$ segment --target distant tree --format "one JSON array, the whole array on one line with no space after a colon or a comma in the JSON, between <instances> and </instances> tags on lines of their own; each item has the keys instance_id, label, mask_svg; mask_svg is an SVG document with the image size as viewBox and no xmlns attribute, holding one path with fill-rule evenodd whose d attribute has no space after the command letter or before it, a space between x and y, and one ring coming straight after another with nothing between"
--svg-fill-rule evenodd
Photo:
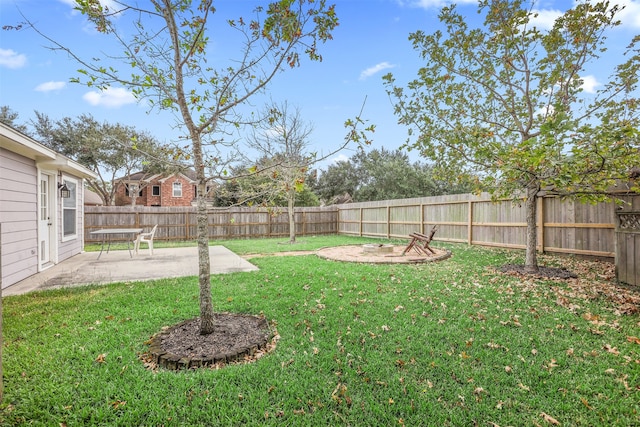
<instances>
[{"instance_id":1,"label":"distant tree","mask_svg":"<svg viewBox=\"0 0 640 427\"><path fill-rule=\"evenodd\" d=\"M43 144L74 160L95 172L98 177L87 181L90 188L100 196L105 205L113 205L117 187L114 183L117 177L125 181L135 172L142 172L147 176L154 173L170 170L175 167L159 142L148 133L139 131L132 127L119 124L100 123L90 115L84 114L75 119L67 117L56 121L51 120L47 115L36 111L36 120L32 122L35 133ZM135 189L129 188L133 205L138 194L145 186L144 176Z\"/></svg>"},{"instance_id":2,"label":"distant tree","mask_svg":"<svg viewBox=\"0 0 640 427\"><path fill-rule=\"evenodd\" d=\"M484 28L470 28L454 6L442 8L439 18L447 29L428 34L418 30L408 36L424 64L415 80L410 81L405 88L397 84L392 74L385 75L387 90L395 101L395 111L401 123L408 126L410 139L407 144L435 163L457 172L453 177L467 177L472 173L478 176L477 184L497 197L524 197L527 227L525 270L537 272L536 235L537 199L545 194L588 200L603 199L617 179L625 179L630 167L640 163L637 84L640 73L640 58L637 35L627 49L627 60L616 67L610 80L593 95L584 92L583 85L589 63L596 61L603 51L607 32L620 23L615 19L621 7L604 2L580 2L557 19L550 31L543 32L534 26L536 12L518 0L484 0L479 2L479 13L485 16Z\"/></svg>"},{"instance_id":3,"label":"distant tree","mask_svg":"<svg viewBox=\"0 0 640 427\"><path fill-rule=\"evenodd\" d=\"M257 7L252 19L226 17L216 23L219 13L211 0L150 0L148 10L136 2L119 1L111 3L117 10L111 10L97 0L77 0L79 8L99 30L120 43L124 53L119 55L121 67L103 63L98 60L84 60L60 44L53 43L83 63L84 84L105 88L114 83L130 89L141 99L145 99L154 108L169 110L176 113L177 123L190 143L188 155L195 169L197 185L197 232L200 294L200 334L210 334L215 328L211 289L207 207L205 198L207 183L215 178L214 170L219 164L218 149L226 125L239 126L242 122L240 108L256 95L263 92L276 74L285 67L297 67L304 56L312 60L321 60L317 45L330 39L332 31L339 24L333 6L328 7L324 0L281 0ZM238 46L236 57L222 62L207 52L210 44L224 29L224 25L239 37L225 37L224 44ZM353 141L361 134L353 127L348 137ZM348 124L358 124L357 119Z\"/></svg>"},{"instance_id":4,"label":"distant tree","mask_svg":"<svg viewBox=\"0 0 640 427\"><path fill-rule=\"evenodd\" d=\"M249 170L253 174L259 175L264 180L258 195L266 206L283 206L280 202L283 198L286 204L289 221L289 243L293 244L296 240L295 225L295 208L297 196L305 190L305 180L311 165L317 162L316 154L309 152L310 138L313 128L310 124L302 119L299 108L292 108L286 101L279 104L273 103L267 107L263 114L263 119L253 126L247 138L247 146L257 153L260 160ZM247 195L248 199L252 197L251 193Z\"/></svg>"},{"instance_id":5,"label":"distant tree","mask_svg":"<svg viewBox=\"0 0 640 427\"><path fill-rule=\"evenodd\" d=\"M471 187L464 183L449 185L437 176L434 166L417 162L411 163L407 154L400 150L391 151L383 148L368 151L360 150L353 155L348 161L341 161L331 165L319 177L315 189L324 201L329 201L335 197L348 193L354 201L364 201L387 200L461 193L470 191Z\"/></svg>"},{"instance_id":6,"label":"distant tree","mask_svg":"<svg viewBox=\"0 0 640 427\"><path fill-rule=\"evenodd\" d=\"M19 114L11 109L9 106L0 106L0 122L5 124L22 133L29 136L30 135L28 127L24 124L18 122Z\"/></svg>"},{"instance_id":7,"label":"distant tree","mask_svg":"<svg viewBox=\"0 0 640 427\"><path fill-rule=\"evenodd\" d=\"M315 192L324 203L330 203L335 196L348 194L352 197L355 192L359 181L356 175L356 171L352 163L348 160L340 160L329 165L326 170L320 172L313 188Z\"/></svg>"},{"instance_id":8,"label":"distant tree","mask_svg":"<svg viewBox=\"0 0 640 427\"><path fill-rule=\"evenodd\" d=\"M286 194L274 192L274 185L273 178L266 173L275 162L270 158L264 157L250 163L236 165L230 168L229 177L221 181L214 196L214 205L219 207L240 206L261 206L266 208L287 206ZM319 199L310 186L305 185L302 191L296 191L294 206L319 206ZM306 174L305 183L315 178L315 171L311 171ZM263 173L257 173L258 169ZM272 211L277 212L277 209Z\"/></svg>"}]
</instances>

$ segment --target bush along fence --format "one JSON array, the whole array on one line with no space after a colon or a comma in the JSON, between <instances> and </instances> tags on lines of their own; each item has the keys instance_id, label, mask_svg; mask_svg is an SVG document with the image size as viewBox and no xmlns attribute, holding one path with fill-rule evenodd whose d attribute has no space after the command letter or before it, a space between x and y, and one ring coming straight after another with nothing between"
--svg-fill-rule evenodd
<instances>
[{"instance_id":1,"label":"bush along fence","mask_svg":"<svg viewBox=\"0 0 640 427\"><path fill-rule=\"evenodd\" d=\"M525 206L511 200L492 201L488 195L462 194L421 198L346 204L326 207L296 207L296 236L339 234L387 238L407 238L413 232L427 233L435 224L439 227L433 241L455 242L507 248L524 249L526 242ZM615 260L619 276L623 282L640 286L640 195L620 196L626 203L619 205L612 203L586 204L554 197L539 198L537 225L538 251L600 257ZM121 228L125 227L150 229L157 223L156 240L196 240L196 208L134 207L122 206L117 207L85 207L85 242L90 243L99 241L89 232L102 228ZM274 237L289 237L289 226L286 207L275 213L259 208L236 207L225 209L213 209L209 211L209 235L212 240L221 239Z\"/></svg>"}]
</instances>

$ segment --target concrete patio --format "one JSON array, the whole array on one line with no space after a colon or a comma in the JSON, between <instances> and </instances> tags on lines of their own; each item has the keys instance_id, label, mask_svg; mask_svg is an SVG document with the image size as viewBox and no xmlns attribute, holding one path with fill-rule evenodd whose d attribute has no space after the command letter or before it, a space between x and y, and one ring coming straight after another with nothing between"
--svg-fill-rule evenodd
<instances>
[{"instance_id":1,"label":"concrete patio","mask_svg":"<svg viewBox=\"0 0 640 427\"><path fill-rule=\"evenodd\" d=\"M193 276L198 276L198 262L197 247L154 249L153 257L145 247L131 257L127 250L121 250L105 252L98 258L99 252L87 252L77 255L2 290L2 295L7 296L23 294L31 291L92 284L102 284L127 281L142 281L165 278ZM259 270L254 265L222 246L210 246L211 274L217 274Z\"/></svg>"}]
</instances>

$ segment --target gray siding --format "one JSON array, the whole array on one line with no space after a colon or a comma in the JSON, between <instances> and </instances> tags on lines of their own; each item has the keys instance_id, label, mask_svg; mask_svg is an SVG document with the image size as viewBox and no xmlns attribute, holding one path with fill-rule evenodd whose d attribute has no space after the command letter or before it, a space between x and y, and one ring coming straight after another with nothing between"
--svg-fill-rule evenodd
<instances>
[{"instance_id":1,"label":"gray siding","mask_svg":"<svg viewBox=\"0 0 640 427\"><path fill-rule=\"evenodd\" d=\"M4 149L0 148L0 221L2 225L2 235L0 239L2 246L2 286L6 287L38 272L37 257L37 171L34 161Z\"/></svg>"},{"instance_id":2,"label":"gray siding","mask_svg":"<svg viewBox=\"0 0 640 427\"><path fill-rule=\"evenodd\" d=\"M75 238L71 240L63 241L63 211L62 203L58 203L57 213L58 217L58 234L57 238L58 250L58 262L60 262L82 252L84 248L84 237L83 233L84 229L84 202L83 179L70 175L65 175L77 179L78 185L77 197L76 226L77 233Z\"/></svg>"}]
</instances>

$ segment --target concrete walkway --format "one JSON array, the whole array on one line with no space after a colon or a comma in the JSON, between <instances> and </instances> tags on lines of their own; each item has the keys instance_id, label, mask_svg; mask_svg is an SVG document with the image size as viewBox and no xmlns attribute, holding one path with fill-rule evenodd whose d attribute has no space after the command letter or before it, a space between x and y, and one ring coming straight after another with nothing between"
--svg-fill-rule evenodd
<instances>
[{"instance_id":1,"label":"concrete walkway","mask_svg":"<svg viewBox=\"0 0 640 427\"><path fill-rule=\"evenodd\" d=\"M197 247L185 247L183 248L170 248L154 249L154 255L150 255L148 249L141 249L137 256L130 257L128 250L104 252L98 261L98 252L87 252L79 254L2 290L2 295L7 296L23 294L31 291L92 284L102 284L127 281L142 281L165 278L193 276L198 276L198 262ZM210 246L211 274L216 274L259 270L254 265L222 246Z\"/></svg>"}]
</instances>

